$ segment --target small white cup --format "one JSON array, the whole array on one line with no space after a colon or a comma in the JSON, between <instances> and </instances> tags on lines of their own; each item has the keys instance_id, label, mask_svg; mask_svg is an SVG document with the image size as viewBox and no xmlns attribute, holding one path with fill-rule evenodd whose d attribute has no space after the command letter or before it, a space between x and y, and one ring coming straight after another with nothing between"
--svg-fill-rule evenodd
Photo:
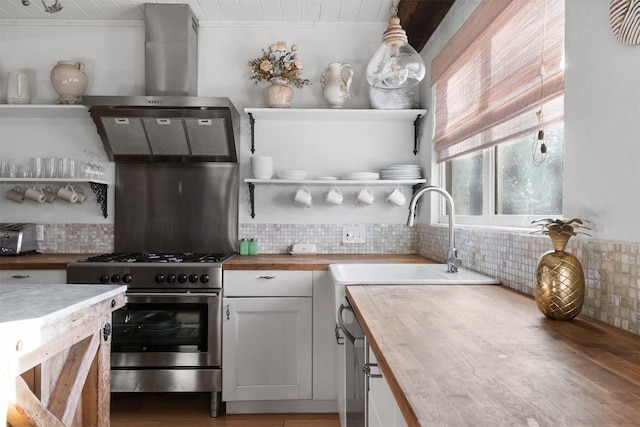
<instances>
[{"instance_id":1,"label":"small white cup","mask_svg":"<svg viewBox=\"0 0 640 427\"><path fill-rule=\"evenodd\" d=\"M29 188L25 191L24 196L26 199L31 200L38 203L44 203L46 200L45 194L39 189L35 188L36 187L32 187L30 188Z\"/></svg>"},{"instance_id":2,"label":"small white cup","mask_svg":"<svg viewBox=\"0 0 640 427\"><path fill-rule=\"evenodd\" d=\"M24 199L24 194L19 186L17 186L13 189L8 190L6 194L6 198L13 201L17 203L23 203Z\"/></svg>"},{"instance_id":3,"label":"small white cup","mask_svg":"<svg viewBox=\"0 0 640 427\"><path fill-rule=\"evenodd\" d=\"M66 187L62 187L58 190L57 195L57 197L70 203L76 203L78 200L78 194L76 193L71 185L67 185Z\"/></svg>"},{"instance_id":4,"label":"small white cup","mask_svg":"<svg viewBox=\"0 0 640 427\"><path fill-rule=\"evenodd\" d=\"M375 197L372 189L368 187L364 187L358 194L356 200L356 202L364 206L367 206L372 204L375 199Z\"/></svg>"},{"instance_id":5,"label":"small white cup","mask_svg":"<svg viewBox=\"0 0 640 427\"><path fill-rule=\"evenodd\" d=\"M394 206L398 207L403 206L406 202L406 196L404 195L404 191L402 187L398 186L390 193L386 200L388 203Z\"/></svg>"},{"instance_id":6,"label":"small white cup","mask_svg":"<svg viewBox=\"0 0 640 427\"><path fill-rule=\"evenodd\" d=\"M331 189L327 194L325 199L328 204L335 205L339 205L342 203L343 199L342 191L336 186Z\"/></svg>"},{"instance_id":7,"label":"small white cup","mask_svg":"<svg viewBox=\"0 0 640 427\"><path fill-rule=\"evenodd\" d=\"M251 161L252 175L257 179L271 179L273 175L273 158L269 156L252 156Z\"/></svg>"},{"instance_id":8,"label":"small white cup","mask_svg":"<svg viewBox=\"0 0 640 427\"><path fill-rule=\"evenodd\" d=\"M44 190L45 201L48 203L54 203L57 197L56 194L50 186L46 186Z\"/></svg>"},{"instance_id":9,"label":"small white cup","mask_svg":"<svg viewBox=\"0 0 640 427\"><path fill-rule=\"evenodd\" d=\"M295 202L305 207L310 207L312 202L312 197L309 191L306 187L302 186L304 187L299 188L296 193L294 198Z\"/></svg>"},{"instance_id":10,"label":"small white cup","mask_svg":"<svg viewBox=\"0 0 640 427\"><path fill-rule=\"evenodd\" d=\"M74 187L74 191L75 191L78 197L77 198L77 203L81 204L85 202L87 198L87 195L83 192L82 187L78 186Z\"/></svg>"}]
</instances>

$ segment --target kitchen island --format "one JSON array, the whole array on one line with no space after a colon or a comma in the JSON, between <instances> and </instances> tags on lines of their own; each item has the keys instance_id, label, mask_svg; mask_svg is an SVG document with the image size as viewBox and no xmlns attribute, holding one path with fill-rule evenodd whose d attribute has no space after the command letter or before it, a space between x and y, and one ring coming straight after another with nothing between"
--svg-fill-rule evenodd
<instances>
[{"instance_id":1,"label":"kitchen island","mask_svg":"<svg viewBox=\"0 0 640 427\"><path fill-rule=\"evenodd\" d=\"M489 285L444 285L410 286L391 285L387 286L348 286L347 294L381 369L409 426L489 426L513 425L532 426L636 426L640 416L640 336L579 316L571 321L554 321L545 318L538 310L533 299L501 286Z\"/></svg>"},{"instance_id":2,"label":"kitchen island","mask_svg":"<svg viewBox=\"0 0 640 427\"><path fill-rule=\"evenodd\" d=\"M110 370L111 312L124 306L126 286L110 285L65 285L1 284L0 289L0 425L5 425L6 420L13 425L56 426L68 425L97 426L108 426L110 405Z\"/></svg>"}]
</instances>

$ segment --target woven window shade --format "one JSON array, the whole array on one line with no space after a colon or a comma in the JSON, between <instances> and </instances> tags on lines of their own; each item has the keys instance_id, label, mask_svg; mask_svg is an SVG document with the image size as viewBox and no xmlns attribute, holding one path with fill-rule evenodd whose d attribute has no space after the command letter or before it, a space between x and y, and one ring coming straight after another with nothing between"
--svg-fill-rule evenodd
<instances>
[{"instance_id":1,"label":"woven window shade","mask_svg":"<svg viewBox=\"0 0 640 427\"><path fill-rule=\"evenodd\" d=\"M529 133L533 134L538 126L537 112L542 104L543 126L563 120L564 73L563 68L564 40L564 0L483 0L468 20L434 59L431 68L431 81L435 94L435 125L434 146L439 162L488 147ZM540 73L543 62L543 68L542 83Z\"/></svg>"}]
</instances>

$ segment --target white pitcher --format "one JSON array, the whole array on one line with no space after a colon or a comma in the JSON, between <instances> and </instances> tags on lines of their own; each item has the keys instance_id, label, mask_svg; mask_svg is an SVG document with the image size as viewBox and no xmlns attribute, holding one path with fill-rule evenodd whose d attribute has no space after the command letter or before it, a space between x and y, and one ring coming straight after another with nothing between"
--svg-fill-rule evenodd
<instances>
[{"instance_id":1,"label":"white pitcher","mask_svg":"<svg viewBox=\"0 0 640 427\"><path fill-rule=\"evenodd\" d=\"M336 62L329 64L322 74L322 78L321 82L324 90L323 93L325 98L330 104L332 108L342 108L343 104L350 96L350 88L353 76L353 69L349 64Z\"/></svg>"},{"instance_id":2,"label":"white pitcher","mask_svg":"<svg viewBox=\"0 0 640 427\"><path fill-rule=\"evenodd\" d=\"M28 73L21 71L14 71L9 73L7 83L7 104L31 104L31 96L29 78Z\"/></svg>"}]
</instances>

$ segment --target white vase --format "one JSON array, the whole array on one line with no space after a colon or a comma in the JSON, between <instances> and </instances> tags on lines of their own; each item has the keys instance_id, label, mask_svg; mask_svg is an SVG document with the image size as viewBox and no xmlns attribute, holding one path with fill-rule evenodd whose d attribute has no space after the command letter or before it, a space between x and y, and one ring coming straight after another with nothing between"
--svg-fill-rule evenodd
<instances>
[{"instance_id":1,"label":"white vase","mask_svg":"<svg viewBox=\"0 0 640 427\"><path fill-rule=\"evenodd\" d=\"M279 78L272 78L270 81L271 85L265 89L265 99L268 106L272 108L289 108L293 95L293 89L288 85L286 80Z\"/></svg>"},{"instance_id":2,"label":"white vase","mask_svg":"<svg viewBox=\"0 0 640 427\"><path fill-rule=\"evenodd\" d=\"M58 61L56 66L53 67L50 77L53 86L59 97L58 104L81 104L81 100L88 84L88 78L85 72L85 68L83 62L65 61Z\"/></svg>"},{"instance_id":3,"label":"white vase","mask_svg":"<svg viewBox=\"0 0 640 427\"><path fill-rule=\"evenodd\" d=\"M350 96L350 88L353 76L353 70L350 64L335 62L329 64L322 74L322 78L323 94L325 98L330 104L332 108L342 108L343 104Z\"/></svg>"}]
</instances>

